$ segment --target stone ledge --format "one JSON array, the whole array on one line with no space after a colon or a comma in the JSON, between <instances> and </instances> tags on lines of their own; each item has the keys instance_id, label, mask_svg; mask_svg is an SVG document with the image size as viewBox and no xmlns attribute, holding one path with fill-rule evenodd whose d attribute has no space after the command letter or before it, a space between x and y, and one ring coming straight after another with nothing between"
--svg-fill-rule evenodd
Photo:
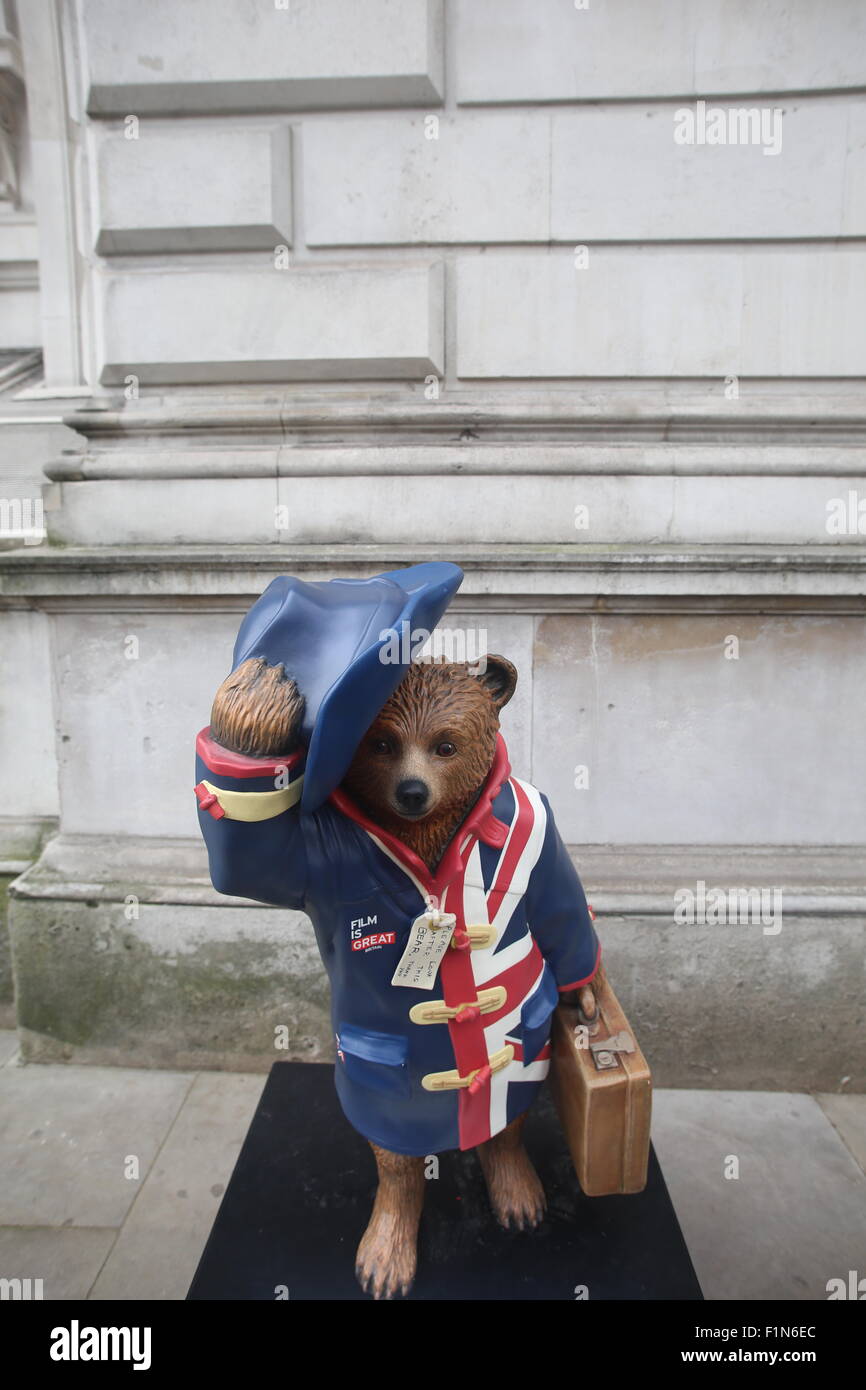
<instances>
[{"instance_id":1,"label":"stone ledge","mask_svg":"<svg viewBox=\"0 0 866 1390\"><path fill-rule=\"evenodd\" d=\"M707 886L777 888L782 892L786 917L866 917L866 848L862 846L775 846L587 845L568 847L599 917L672 918L675 891L703 880ZM210 884L205 847L196 841L141 837L105 838L99 836L59 835L48 842L39 860L12 883L11 897L122 904L131 893L142 903L245 907L259 911L286 911L216 893Z\"/></svg>"},{"instance_id":2,"label":"stone ledge","mask_svg":"<svg viewBox=\"0 0 866 1390\"><path fill-rule=\"evenodd\" d=\"M274 1060L275 1029L288 1028L288 1049L278 1055L317 1061L333 1056L327 985L310 927L303 914L223 901L222 906L141 902L136 920L129 920L123 903L17 895L11 899L10 926L23 1057L29 1061L74 1061L100 1064L264 1070ZM653 1069L655 1084L768 1089L866 1089L859 1038L862 1025L863 915L836 918L791 916L780 935L765 936L759 927L684 927L652 917L605 915L598 920L606 966Z\"/></svg>"},{"instance_id":3,"label":"stone ledge","mask_svg":"<svg viewBox=\"0 0 866 1390\"><path fill-rule=\"evenodd\" d=\"M299 444L263 443L237 451L228 446L190 447L181 441L163 441L158 449L123 441L118 447L62 457L45 464L43 471L51 481L71 483L83 482L197 479L206 482L238 478L480 476L503 478L574 476L732 477L805 478L818 476L866 478L866 458L847 444L808 441L796 445L758 444L741 442L693 443L687 440L645 443L555 440L518 444L484 438L457 443L444 440L427 444Z\"/></svg>"},{"instance_id":4,"label":"stone ledge","mask_svg":"<svg viewBox=\"0 0 866 1390\"><path fill-rule=\"evenodd\" d=\"M337 383L313 391L309 385L174 389L170 394L148 389L137 402L125 401L110 392L96 391L91 402L68 413L67 426L107 446L131 436L176 435L186 444L200 434L249 443L275 435L281 439L323 434L329 443L347 442L332 431L355 431L365 440L381 432L383 443L395 443L395 430L445 436L453 442L455 430L505 431L512 440L565 431L571 440L722 442L752 437L753 443L866 442L866 418L860 385L848 378L805 380L794 393L789 382L769 383L743 380L737 400L725 400L723 380L715 378L706 381L673 379L561 383L557 386L486 383L455 388L442 385L439 400L425 400L422 384L394 389L375 384L362 388Z\"/></svg>"},{"instance_id":5,"label":"stone ledge","mask_svg":"<svg viewBox=\"0 0 866 1390\"><path fill-rule=\"evenodd\" d=\"M538 546L513 544L459 546L415 543L408 545L161 546L0 548L0 607L62 607L90 602L102 608L134 604L138 609L171 601L241 612L272 578L290 572L315 581L335 577L360 578L393 568L434 559L458 560L467 575L451 611L551 612L556 611L655 611L679 606L715 611L744 608L862 613L866 604L866 546L722 546L684 547L609 545Z\"/></svg>"}]
</instances>

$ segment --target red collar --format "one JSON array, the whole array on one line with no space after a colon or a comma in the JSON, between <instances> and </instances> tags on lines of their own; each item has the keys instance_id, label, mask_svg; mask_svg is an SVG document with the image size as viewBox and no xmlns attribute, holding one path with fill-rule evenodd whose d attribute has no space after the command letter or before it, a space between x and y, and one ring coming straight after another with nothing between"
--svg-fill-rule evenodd
<instances>
[{"instance_id":1,"label":"red collar","mask_svg":"<svg viewBox=\"0 0 866 1390\"><path fill-rule=\"evenodd\" d=\"M447 885L465 865L477 839L494 848L503 848L510 828L493 814L492 804L510 774L511 770L504 738L498 733L493 763L477 800L455 832L446 849L435 875L431 874L424 862L394 834L380 827L363 813L340 787L331 793L328 799L337 809L373 835L432 893L439 897Z\"/></svg>"}]
</instances>

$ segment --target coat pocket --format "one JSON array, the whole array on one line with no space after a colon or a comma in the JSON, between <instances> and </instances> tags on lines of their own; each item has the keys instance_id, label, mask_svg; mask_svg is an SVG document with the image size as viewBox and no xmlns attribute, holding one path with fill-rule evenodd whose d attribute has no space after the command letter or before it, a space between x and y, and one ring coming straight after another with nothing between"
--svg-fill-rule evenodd
<instances>
[{"instance_id":1,"label":"coat pocket","mask_svg":"<svg viewBox=\"0 0 866 1390\"><path fill-rule=\"evenodd\" d=\"M410 1092L408 1061L408 1039L403 1036L362 1029L353 1025L340 1024L337 1038L338 1054L348 1079L377 1092L406 1098Z\"/></svg>"},{"instance_id":2,"label":"coat pocket","mask_svg":"<svg viewBox=\"0 0 866 1390\"><path fill-rule=\"evenodd\" d=\"M537 990L522 1005L521 1016L524 1066L528 1066L535 1060L549 1038L551 1029L551 1017L558 1003L559 997L553 972L546 964Z\"/></svg>"}]
</instances>

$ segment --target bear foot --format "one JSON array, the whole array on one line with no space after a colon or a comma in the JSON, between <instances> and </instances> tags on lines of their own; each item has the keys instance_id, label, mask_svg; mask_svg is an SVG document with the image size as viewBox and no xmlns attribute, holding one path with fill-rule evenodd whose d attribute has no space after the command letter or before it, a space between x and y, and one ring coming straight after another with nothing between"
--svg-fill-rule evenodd
<instances>
[{"instance_id":1,"label":"bear foot","mask_svg":"<svg viewBox=\"0 0 866 1390\"><path fill-rule=\"evenodd\" d=\"M417 1237L424 1196L424 1159L395 1154L371 1143L378 1169L379 1185L371 1218L357 1250L355 1271L360 1287L377 1301L407 1295L415 1278L417 1262Z\"/></svg>"},{"instance_id":2,"label":"bear foot","mask_svg":"<svg viewBox=\"0 0 866 1390\"><path fill-rule=\"evenodd\" d=\"M506 1229L526 1230L534 1228L543 1220L546 1210L546 1199L543 1187L520 1137L524 1117L519 1117L499 1135L479 1146L478 1153L492 1208L499 1223Z\"/></svg>"},{"instance_id":3,"label":"bear foot","mask_svg":"<svg viewBox=\"0 0 866 1390\"><path fill-rule=\"evenodd\" d=\"M389 1214L375 1211L358 1247L355 1269L357 1279L362 1289L376 1300L385 1300L407 1295L414 1281L417 1264L417 1233Z\"/></svg>"}]
</instances>

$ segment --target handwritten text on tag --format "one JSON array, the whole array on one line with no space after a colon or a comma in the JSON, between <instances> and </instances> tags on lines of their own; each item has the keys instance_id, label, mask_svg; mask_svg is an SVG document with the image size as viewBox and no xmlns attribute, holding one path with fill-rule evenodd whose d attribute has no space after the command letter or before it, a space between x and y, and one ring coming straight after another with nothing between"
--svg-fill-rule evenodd
<instances>
[{"instance_id":1,"label":"handwritten text on tag","mask_svg":"<svg viewBox=\"0 0 866 1390\"><path fill-rule=\"evenodd\" d=\"M392 978L391 985L430 990L434 985L440 963L448 947L456 925L456 915L437 911L429 911L415 919L411 928L408 943Z\"/></svg>"}]
</instances>

